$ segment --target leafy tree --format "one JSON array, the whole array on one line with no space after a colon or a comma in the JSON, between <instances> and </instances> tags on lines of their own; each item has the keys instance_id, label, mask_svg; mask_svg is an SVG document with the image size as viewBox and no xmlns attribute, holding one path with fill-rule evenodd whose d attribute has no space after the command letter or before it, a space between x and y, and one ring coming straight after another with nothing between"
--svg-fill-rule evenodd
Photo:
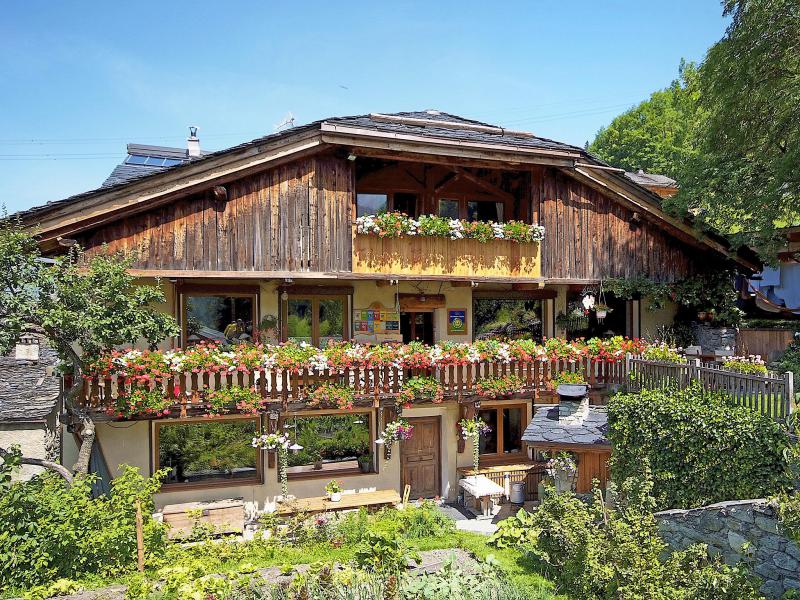
<instances>
[{"instance_id":1,"label":"leafy tree","mask_svg":"<svg viewBox=\"0 0 800 600\"><path fill-rule=\"evenodd\" d=\"M800 4L795 0L724 0L724 13L733 17L724 38L711 47L700 70L699 82L702 93L700 100L703 118L698 128L695 144L698 151L691 155L683 172L679 174L681 191L671 204L678 210L689 209L720 230L739 234L740 240L766 250L774 249L776 227L797 223L800 219L800 50Z\"/></svg>"},{"instance_id":2,"label":"leafy tree","mask_svg":"<svg viewBox=\"0 0 800 600\"><path fill-rule=\"evenodd\" d=\"M699 106L698 71L695 64L681 61L678 77L668 88L654 92L649 99L615 118L608 127L601 128L588 150L602 159L616 166L632 171L640 169L677 178L681 166L693 152L692 147L693 129L699 118Z\"/></svg>"},{"instance_id":3,"label":"leafy tree","mask_svg":"<svg viewBox=\"0 0 800 600\"><path fill-rule=\"evenodd\" d=\"M79 424L82 438L78 461L72 469L81 474L87 473L95 429L90 414L79 405L77 400L83 384L84 358L120 345L145 341L151 345L177 333L177 324L172 317L155 311L150 305L166 300L160 285L137 285L128 271L133 258L114 255L93 257L87 260L77 246L52 263L41 256L35 236L14 219L2 218L0 222L0 353L8 352L23 332L32 328L44 333L56 349L61 359L73 374L74 383L65 396L65 407L74 423ZM22 458L23 464L38 464L27 458Z\"/></svg>"}]
</instances>

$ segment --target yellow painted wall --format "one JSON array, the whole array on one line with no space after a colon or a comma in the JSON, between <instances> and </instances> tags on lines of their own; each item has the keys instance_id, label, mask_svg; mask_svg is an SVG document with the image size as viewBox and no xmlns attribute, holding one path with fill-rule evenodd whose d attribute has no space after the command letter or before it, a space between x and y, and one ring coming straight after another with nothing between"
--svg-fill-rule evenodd
<instances>
[{"instance_id":1,"label":"yellow painted wall","mask_svg":"<svg viewBox=\"0 0 800 600\"><path fill-rule=\"evenodd\" d=\"M655 311L648 310L648 300L644 298L641 302L641 337L647 339L653 339L657 338L657 331L659 327L668 327L672 325L678 309L677 304L668 301L663 308Z\"/></svg>"}]
</instances>

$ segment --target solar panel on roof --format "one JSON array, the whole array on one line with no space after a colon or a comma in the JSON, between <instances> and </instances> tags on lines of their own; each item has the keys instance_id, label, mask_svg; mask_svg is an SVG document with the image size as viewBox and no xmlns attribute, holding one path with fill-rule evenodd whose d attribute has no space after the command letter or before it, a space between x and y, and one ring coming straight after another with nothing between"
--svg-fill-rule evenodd
<instances>
[{"instance_id":1,"label":"solar panel on roof","mask_svg":"<svg viewBox=\"0 0 800 600\"><path fill-rule=\"evenodd\" d=\"M129 155L125 162L127 164L140 165L144 165L148 157L140 155Z\"/></svg>"}]
</instances>

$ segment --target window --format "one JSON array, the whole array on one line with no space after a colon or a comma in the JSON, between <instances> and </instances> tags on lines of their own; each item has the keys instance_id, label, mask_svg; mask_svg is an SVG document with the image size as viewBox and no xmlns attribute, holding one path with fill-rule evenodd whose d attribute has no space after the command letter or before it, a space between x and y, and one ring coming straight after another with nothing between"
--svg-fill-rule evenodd
<instances>
[{"instance_id":1,"label":"window","mask_svg":"<svg viewBox=\"0 0 800 600\"><path fill-rule=\"evenodd\" d=\"M284 429L290 438L304 448L296 452L290 452L288 459L288 477L319 475L327 477L340 472L355 472L359 470L358 458L372 453L372 412L347 412L349 413L322 414L311 416L300 415L287 418L284 424Z\"/></svg>"},{"instance_id":2,"label":"window","mask_svg":"<svg viewBox=\"0 0 800 600\"><path fill-rule=\"evenodd\" d=\"M492 429L488 434L481 436L479 450L482 455L512 455L522 453L522 436L526 423L527 409L525 405L508 406L484 407L478 413L479 418L485 422Z\"/></svg>"},{"instance_id":3,"label":"window","mask_svg":"<svg viewBox=\"0 0 800 600\"><path fill-rule=\"evenodd\" d=\"M458 200L444 199L439 199L439 216L456 219L460 218L460 209Z\"/></svg>"},{"instance_id":4,"label":"window","mask_svg":"<svg viewBox=\"0 0 800 600\"><path fill-rule=\"evenodd\" d=\"M357 193L356 198L356 216L373 215L389 211L396 211L401 212L413 217L418 216L417 201L417 194L408 192L394 192L392 193Z\"/></svg>"},{"instance_id":5,"label":"window","mask_svg":"<svg viewBox=\"0 0 800 600\"><path fill-rule=\"evenodd\" d=\"M182 291L184 333L187 345L194 344L203 341L226 343L250 340L253 333L253 324L256 320L257 290L224 292L208 289L198 288L193 290Z\"/></svg>"},{"instance_id":6,"label":"window","mask_svg":"<svg viewBox=\"0 0 800 600\"><path fill-rule=\"evenodd\" d=\"M356 198L357 204L357 217L376 214L388 211L388 194L358 193Z\"/></svg>"},{"instance_id":7,"label":"window","mask_svg":"<svg viewBox=\"0 0 800 600\"><path fill-rule=\"evenodd\" d=\"M285 322L285 339L294 341L299 343L304 342L321 347L326 346L331 342L336 342L349 339L349 324L346 319L347 309L347 296L314 296L302 297L290 295L286 303Z\"/></svg>"},{"instance_id":8,"label":"window","mask_svg":"<svg viewBox=\"0 0 800 600\"><path fill-rule=\"evenodd\" d=\"M475 298L473 302L473 323L475 339L507 338L522 339L539 339L543 336L542 323L542 301L538 300L506 298Z\"/></svg>"},{"instance_id":9,"label":"window","mask_svg":"<svg viewBox=\"0 0 800 600\"><path fill-rule=\"evenodd\" d=\"M471 200L467 202L467 221L491 221L499 223L504 222L504 204L499 202L480 200Z\"/></svg>"},{"instance_id":10,"label":"window","mask_svg":"<svg viewBox=\"0 0 800 600\"><path fill-rule=\"evenodd\" d=\"M154 461L156 469L165 468L169 469L164 485L240 485L261 482L261 457L259 451L251 446L253 437L259 434L259 419L250 417L237 419L181 421L177 422L154 422Z\"/></svg>"}]
</instances>

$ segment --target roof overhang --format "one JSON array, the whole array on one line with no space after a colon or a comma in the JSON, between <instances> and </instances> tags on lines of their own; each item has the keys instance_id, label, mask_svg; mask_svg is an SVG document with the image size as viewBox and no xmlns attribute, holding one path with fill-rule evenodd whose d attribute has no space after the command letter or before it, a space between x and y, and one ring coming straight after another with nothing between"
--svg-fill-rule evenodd
<instances>
[{"instance_id":1,"label":"roof overhang","mask_svg":"<svg viewBox=\"0 0 800 600\"><path fill-rule=\"evenodd\" d=\"M720 253L748 271L760 271L760 265L736 254L719 241L699 231L689 223L665 213L660 207L657 195L578 150L535 148L511 144L499 144L384 131L327 121L322 121L224 151L107 189L100 189L22 213L24 224L36 229L44 250L55 249L59 237L68 237L129 215L146 210L261 170L336 146L343 146L358 149L358 154L408 160L470 164L518 169L539 165L551 166L622 203L662 226L679 239L695 247Z\"/></svg>"}]
</instances>

